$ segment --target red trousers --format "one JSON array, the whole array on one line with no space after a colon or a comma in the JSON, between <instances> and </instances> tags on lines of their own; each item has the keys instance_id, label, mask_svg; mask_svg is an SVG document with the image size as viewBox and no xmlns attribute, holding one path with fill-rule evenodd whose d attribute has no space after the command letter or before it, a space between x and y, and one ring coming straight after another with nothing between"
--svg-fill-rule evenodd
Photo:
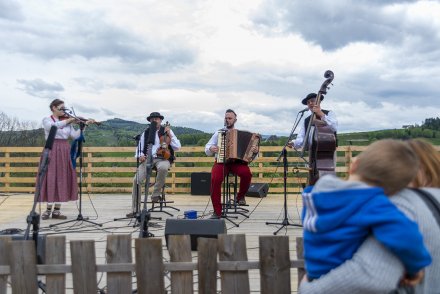
<instances>
[{"instance_id":1,"label":"red trousers","mask_svg":"<svg viewBox=\"0 0 440 294\"><path fill-rule=\"evenodd\" d=\"M211 173L211 200L213 205L214 211L217 215L221 215L222 210L221 201L221 191L222 183L224 179L228 174L230 172L237 175L240 179L240 185L239 190L237 196L237 200L243 199L245 194L250 186L252 175L248 166L247 163L237 162L232 163L226 163L225 165L222 163L214 163Z\"/></svg>"}]
</instances>

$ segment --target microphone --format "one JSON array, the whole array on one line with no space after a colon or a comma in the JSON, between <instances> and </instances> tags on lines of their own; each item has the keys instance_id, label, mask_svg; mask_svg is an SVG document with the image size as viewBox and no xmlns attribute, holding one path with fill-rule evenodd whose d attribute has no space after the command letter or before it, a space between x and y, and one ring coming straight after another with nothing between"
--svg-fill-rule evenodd
<instances>
[{"instance_id":1,"label":"microphone","mask_svg":"<svg viewBox=\"0 0 440 294\"><path fill-rule=\"evenodd\" d=\"M309 110L308 106L307 108L303 109L304 110L299 111L299 113L303 113Z\"/></svg>"},{"instance_id":2,"label":"microphone","mask_svg":"<svg viewBox=\"0 0 440 294\"><path fill-rule=\"evenodd\" d=\"M155 141L155 137L157 129L157 123L156 121L152 121L150 125L148 138L147 140L147 144L153 144L154 146Z\"/></svg>"},{"instance_id":3,"label":"microphone","mask_svg":"<svg viewBox=\"0 0 440 294\"><path fill-rule=\"evenodd\" d=\"M55 138L56 132L57 132L57 128L54 124L51 128L44 148L47 149L52 149Z\"/></svg>"}]
</instances>

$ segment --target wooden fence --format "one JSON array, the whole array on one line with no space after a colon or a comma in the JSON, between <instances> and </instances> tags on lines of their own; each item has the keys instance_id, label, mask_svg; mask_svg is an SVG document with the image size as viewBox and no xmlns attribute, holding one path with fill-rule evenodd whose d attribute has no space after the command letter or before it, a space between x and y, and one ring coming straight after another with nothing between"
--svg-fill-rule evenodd
<instances>
[{"instance_id":1,"label":"wooden fence","mask_svg":"<svg viewBox=\"0 0 440 294\"><path fill-rule=\"evenodd\" d=\"M66 263L66 245L65 236L48 236L46 240L46 264L37 264L35 247L33 241L11 241L10 237L0 236L0 294L6 294L9 275L13 293L30 294L38 293L38 279L45 275L46 293L66 293L66 276L71 274L73 292L78 294L87 293L97 293L97 273L106 273L106 285L105 293L132 293L133 288L137 289L137 293L164 293L167 288L173 293L217 293L217 289L224 293L250 293L249 269L258 269L260 274L260 293L292 293L291 268L298 268L298 282L304 274L304 263L303 259L291 260L289 254L289 240L287 236L259 236L259 261L248 261L245 235L232 235L222 234L216 239L198 238L198 250L195 263L191 254L190 235L168 236L170 262L163 262L162 239L156 238L134 239L135 263L132 262L132 240L130 235L107 235L106 264L96 264L94 240L70 241L70 264ZM297 237L297 254L302 257L302 239ZM170 283L166 285L164 278L166 272L170 272ZM220 284L216 279L220 271ZM134 272L137 278L132 278Z\"/></svg>"},{"instance_id":2,"label":"wooden fence","mask_svg":"<svg viewBox=\"0 0 440 294\"><path fill-rule=\"evenodd\" d=\"M133 147L84 147L83 168L83 191L90 193L122 193L131 192L133 178L136 168L136 161L134 157ZM34 193L35 187L35 179L38 169L38 164L43 147L0 147L0 192L21 192ZM176 154L177 158L166 181L168 193L190 193L191 173L200 172L210 172L214 159L204 154L204 147L184 147ZM258 157L250 166L254 183L268 183L270 187L270 193L283 193L283 170L282 161L276 161L282 146L262 146ZM307 182L307 176L306 170L294 169L294 165L304 166L302 159L298 158L294 152L288 152L289 171L288 178L288 193L295 193L299 191L302 184ZM365 146L340 146L337 153L337 173L342 177L346 174L353 155L363 150Z\"/></svg>"}]
</instances>

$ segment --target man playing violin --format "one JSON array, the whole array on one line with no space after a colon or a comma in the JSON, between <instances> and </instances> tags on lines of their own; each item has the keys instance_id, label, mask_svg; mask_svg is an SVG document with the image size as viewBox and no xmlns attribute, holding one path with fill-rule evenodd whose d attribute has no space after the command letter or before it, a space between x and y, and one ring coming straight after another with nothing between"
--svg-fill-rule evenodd
<instances>
[{"instance_id":1,"label":"man playing violin","mask_svg":"<svg viewBox=\"0 0 440 294\"><path fill-rule=\"evenodd\" d=\"M316 117L312 124L318 126L322 126L326 125L330 127L334 132L336 136L338 126L338 122L335 113L332 111L321 109L320 105L316 103L317 95L316 93L310 93L302 100L302 104L307 105L311 113L315 113ZM311 116L310 114L304 121L304 123L301 127L298 135L296 139L289 142L288 146L297 149L302 147L304 143L304 138ZM310 137L307 142L306 146L311 142ZM321 101L325 98L321 95ZM313 131L309 133L313 135Z\"/></svg>"},{"instance_id":2,"label":"man playing violin","mask_svg":"<svg viewBox=\"0 0 440 294\"><path fill-rule=\"evenodd\" d=\"M153 161L153 166L157 171L156 179L151 198L152 202L159 202L161 199L161 191L164 186L168 171L175 158L173 153L181 148L181 144L179 140L167 124L164 128L161 124L164 118L159 112L152 112L147 118L148 122L157 122L157 128L154 143L152 147ZM146 161L147 147L146 140L149 135L149 128L141 135L137 148L135 157L139 159L140 164L136 174L133 180L133 189L132 193L133 205L133 212L136 212L136 205L138 204L141 190L141 183L146 180Z\"/></svg>"}]
</instances>

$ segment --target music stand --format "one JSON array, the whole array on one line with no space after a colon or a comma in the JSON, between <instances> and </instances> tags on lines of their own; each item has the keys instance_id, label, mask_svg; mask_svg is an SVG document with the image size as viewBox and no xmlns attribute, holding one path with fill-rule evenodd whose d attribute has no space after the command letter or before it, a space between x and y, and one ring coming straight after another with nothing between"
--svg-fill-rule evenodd
<instances>
[{"instance_id":1,"label":"music stand","mask_svg":"<svg viewBox=\"0 0 440 294\"><path fill-rule=\"evenodd\" d=\"M82 149L84 140L83 135L83 131L85 127L85 123L81 121L79 124L80 130L80 140L78 140L79 165L79 174L80 178L79 187L79 213L76 219L66 221L55 224L52 224L48 227L52 227L68 223L80 221L86 222L95 225L101 226L103 225L92 221L90 221L88 217L83 217L82 212L82 190L83 168L83 154Z\"/></svg>"},{"instance_id":2,"label":"music stand","mask_svg":"<svg viewBox=\"0 0 440 294\"><path fill-rule=\"evenodd\" d=\"M287 179L288 167L287 152L286 148L290 141L292 140L294 132L302 118L305 112L301 112L301 118L300 116L298 120L298 115L291 132L289 137L284 145L282 150L279 156L278 155L277 161L279 161L282 155L283 159L283 174L284 196L284 208L283 206L284 213L284 217L282 222L281 223L271 222L266 222L266 225L281 225L281 227L272 234L276 235L282 228L290 226L302 227L302 225L300 224L294 224L289 222L287 208Z\"/></svg>"}]
</instances>

